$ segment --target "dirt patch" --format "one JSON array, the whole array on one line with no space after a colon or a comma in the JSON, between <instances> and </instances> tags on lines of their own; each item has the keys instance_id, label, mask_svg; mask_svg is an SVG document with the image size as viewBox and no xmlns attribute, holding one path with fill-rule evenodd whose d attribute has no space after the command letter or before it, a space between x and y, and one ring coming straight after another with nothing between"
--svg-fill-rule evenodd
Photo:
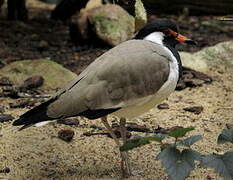
<instances>
[{"instance_id":1,"label":"dirt patch","mask_svg":"<svg viewBox=\"0 0 233 180\"><path fill-rule=\"evenodd\" d=\"M87 137L82 134L93 130L92 126L99 127L103 127L99 120L92 121L85 119L80 119L80 124L75 126L69 126L54 122L46 126L39 128L30 128L24 131L17 131L18 127L13 127L10 122L0 123L0 170L9 168L8 173L0 174L0 179L14 179L18 180L25 179L102 179L120 179L121 175L120 168L120 158L116 147L113 140L105 136L98 135ZM170 96L168 100L163 102L169 104L169 109L160 109L155 108L146 114L136 119L130 120L128 122L135 122L150 128L162 127L167 128L175 126L193 126L197 129L191 133L195 135L199 134L203 136L203 140L193 147L201 153L222 152L232 149L233 145L228 144L219 146L216 145L217 136L227 124L232 124L233 118L233 93L232 84L233 80L232 67L217 66L207 73L216 80L212 84L207 84L194 88L187 88L181 91L177 91ZM83 51L79 51L69 41L68 30L66 25L58 22L53 22L47 19L48 9L31 9L30 12L32 17L28 23L12 22L7 22L3 16L0 20L1 31L0 36L0 59L3 59L2 64L21 59L32 59L44 57L49 57L78 73L96 57L103 53L108 48L91 48ZM141 179L166 179L166 175L163 170L159 162L155 160L155 155L159 153L159 147L154 144L149 144L144 147L135 149L131 153L131 160L133 169L137 175L128 179L134 180ZM220 41L232 39L232 34L221 33L204 29L199 31L191 28L194 28L187 23L181 26L183 34L190 35L192 39L202 38L200 47L188 49L190 51L195 51L203 47L214 44ZM10 114L16 118L30 108L15 108L10 106L16 100L8 98L0 98L1 106L4 110L4 114ZM210 170L196 169L187 180L204 180L209 178L217 180L221 179ZM74 132L74 136L71 142L68 143L58 138L58 131L68 128ZM203 106L203 111L199 114L185 111L184 108L195 106ZM37 46L41 40L47 41L50 45L43 51L38 50ZM204 17L193 17L198 22ZM145 135L145 133L133 133L133 135ZM116 122L115 118L111 117L110 122Z\"/></svg>"}]
</instances>

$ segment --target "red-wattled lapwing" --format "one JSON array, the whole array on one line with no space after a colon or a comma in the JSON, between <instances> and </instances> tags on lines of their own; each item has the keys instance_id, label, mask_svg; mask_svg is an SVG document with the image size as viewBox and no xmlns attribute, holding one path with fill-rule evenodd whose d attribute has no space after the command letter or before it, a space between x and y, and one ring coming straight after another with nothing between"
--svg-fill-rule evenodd
<instances>
[{"instance_id":1,"label":"red-wattled lapwing","mask_svg":"<svg viewBox=\"0 0 233 180\"><path fill-rule=\"evenodd\" d=\"M181 61L178 53L174 47L179 43L195 44L195 42L179 34L177 27L172 21L165 19L157 19L147 24L138 32L133 40L129 40L111 49L99 57L86 68L75 80L59 91L51 98L46 102L30 110L24 114L17 120L12 123L17 126L22 125L21 130L33 125L41 125L53 120L74 116L83 116L89 119L95 119L100 118L107 129L112 136L118 146L121 146L107 120L107 115L111 114L121 118L121 124L125 124L125 119L131 119L146 112L166 98L170 93L174 91L182 71ZM130 174L130 169L126 151L121 153L122 161L122 167L125 173ZM123 142L126 142L125 131L122 131Z\"/></svg>"}]
</instances>

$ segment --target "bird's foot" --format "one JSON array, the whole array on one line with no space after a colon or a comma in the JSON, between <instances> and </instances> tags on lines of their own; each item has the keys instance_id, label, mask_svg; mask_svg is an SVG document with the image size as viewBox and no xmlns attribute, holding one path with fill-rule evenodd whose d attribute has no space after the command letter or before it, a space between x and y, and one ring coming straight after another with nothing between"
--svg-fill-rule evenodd
<instances>
[{"instance_id":1,"label":"bird's foot","mask_svg":"<svg viewBox=\"0 0 233 180\"><path fill-rule=\"evenodd\" d=\"M121 164L122 174L123 178L126 178L132 176L132 172L131 170L130 163L129 159L128 152L121 152Z\"/></svg>"}]
</instances>

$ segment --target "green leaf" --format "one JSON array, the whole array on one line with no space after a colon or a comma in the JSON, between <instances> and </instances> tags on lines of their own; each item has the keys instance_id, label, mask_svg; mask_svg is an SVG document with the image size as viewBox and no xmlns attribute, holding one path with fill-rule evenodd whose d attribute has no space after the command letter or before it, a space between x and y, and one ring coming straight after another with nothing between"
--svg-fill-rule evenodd
<instances>
[{"instance_id":1,"label":"green leaf","mask_svg":"<svg viewBox=\"0 0 233 180\"><path fill-rule=\"evenodd\" d=\"M168 131L168 135L172 137L177 138L185 136L186 133L195 129L192 127L188 127L190 128L180 128L172 130L169 132Z\"/></svg>"},{"instance_id":2,"label":"green leaf","mask_svg":"<svg viewBox=\"0 0 233 180\"><path fill-rule=\"evenodd\" d=\"M161 141L166 137L164 136L157 135L155 136L151 136L137 137L129 140L124 143L123 146L120 147L120 151L127 151L135 148L138 147L148 144L152 141L162 142Z\"/></svg>"},{"instance_id":3,"label":"green leaf","mask_svg":"<svg viewBox=\"0 0 233 180\"><path fill-rule=\"evenodd\" d=\"M233 129L223 129L222 133L218 136L217 142L218 144L222 144L226 142L230 142L233 143Z\"/></svg>"},{"instance_id":4,"label":"green leaf","mask_svg":"<svg viewBox=\"0 0 233 180\"><path fill-rule=\"evenodd\" d=\"M184 149L181 153L181 151L174 147L170 147L165 149L158 154L157 159L161 160L162 165L165 167L165 170L172 180L184 180L190 173L195 167L195 165L194 161L196 160L200 160L201 155L197 152L193 150L189 149Z\"/></svg>"},{"instance_id":5,"label":"green leaf","mask_svg":"<svg viewBox=\"0 0 233 180\"><path fill-rule=\"evenodd\" d=\"M215 155L217 154L203 156L202 158L201 165L204 168L213 168L216 173L217 173L226 180L232 180L233 178L233 152L227 152L223 155Z\"/></svg>"},{"instance_id":6,"label":"green leaf","mask_svg":"<svg viewBox=\"0 0 233 180\"><path fill-rule=\"evenodd\" d=\"M181 146L185 146L189 147L198 141L202 139L202 136L201 135L197 135L195 136L191 136L181 141L176 145Z\"/></svg>"}]
</instances>

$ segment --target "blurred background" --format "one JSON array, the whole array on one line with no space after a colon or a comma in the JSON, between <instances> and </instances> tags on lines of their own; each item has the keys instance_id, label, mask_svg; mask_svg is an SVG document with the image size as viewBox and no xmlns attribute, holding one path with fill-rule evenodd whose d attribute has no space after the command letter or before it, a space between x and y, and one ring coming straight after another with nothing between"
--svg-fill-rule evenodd
<instances>
[{"instance_id":1,"label":"blurred background","mask_svg":"<svg viewBox=\"0 0 233 180\"><path fill-rule=\"evenodd\" d=\"M51 0L47 1L27 0L9 0L3 4L4 0L0 0L2 5L0 15L0 56L1 60L0 67L15 60L33 59L49 57L53 60L62 64L66 67L77 73L81 72L83 68L98 56L114 45L124 40L129 39L136 30L133 30L131 34L127 34L128 28L132 29L132 25L124 29L121 36L127 36L115 44L101 35L101 32L94 32L96 24L92 17L100 12L93 12L94 7L98 6L102 3L113 3L112 1L98 1L93 0L88 7L84 11L88 0ZM228 21L221 21L217 20L223 16L230 16L233 11L233 1L227 0L216 1L210 0L203 1L199 0L192 2L184 0L176 0L171 2L167 0L155 0L143 0L147 15L147 20L164 17L175 20L180 28L181 34L198 41L198 46L180 46L179 50L184 51L195 52L204 47L211 46L223 41L233 40L233 30L232 23ZM131 0L115 0L114 4L118 4L133 16L135 16L135 1ZM110 13L112 8L108 8ZM118 39L121 37L113 37ZM114 13L117 14L119 10Z\"/></svg>"}]
</instances>

